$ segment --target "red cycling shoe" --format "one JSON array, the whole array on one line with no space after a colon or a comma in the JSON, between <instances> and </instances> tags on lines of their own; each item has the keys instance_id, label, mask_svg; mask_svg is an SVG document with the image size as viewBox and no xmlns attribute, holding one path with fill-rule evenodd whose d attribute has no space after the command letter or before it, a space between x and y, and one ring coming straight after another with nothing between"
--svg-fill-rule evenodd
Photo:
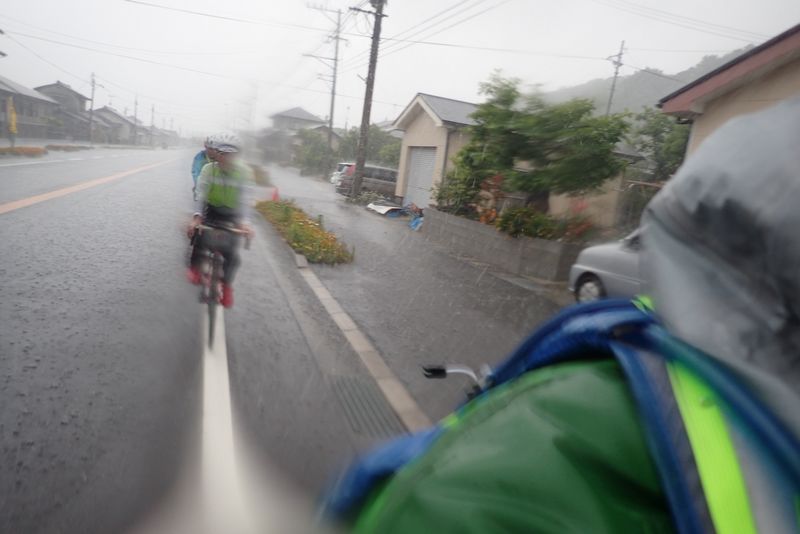
<instances>
[{"instance_id":1,"label":"red cycling shoe","mask_svg":"<svg viewBox=\"0 0 800 534\"><path fill-rule=\"evenodd\" d=\"M220 302L224 308L231 308L233 305L233 290L231 286L227 284L223 283L222 286L222 297Z\"/></svg>"},{"instance_id":2,"label":"red cycling shoe","mask_svg":"<svg viewBox=\"0 0 800 534\"><path fill-rule=\"evenodd\" d=\"M202 280L202 275L199 269L194 267L190 267L187 272L187 277L188 281L194 285L199 285Z\"/></svg>"}]
</instances>

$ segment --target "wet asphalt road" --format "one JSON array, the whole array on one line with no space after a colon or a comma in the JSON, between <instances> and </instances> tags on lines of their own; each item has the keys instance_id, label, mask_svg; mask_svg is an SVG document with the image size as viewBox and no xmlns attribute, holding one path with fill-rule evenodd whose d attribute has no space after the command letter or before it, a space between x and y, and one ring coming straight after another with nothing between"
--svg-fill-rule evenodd
<instances>
[{"instance_id":1,"label":"wet asphalt road","mask_svg":"<svg viewBox=\"0 0 800 534\"><path fill-rule=\"evenodd\" d=\"M180 483L198 450L203 420L202 310L195 289L183 280L186 242L181 229L192 209L188 173L193 151L96 150L36 159L0 159L0 211L10 203L89 181L157 165L72 193L0 214L0 405L0 532L53 533L120 533L147 521ZM265 221L254 219L257 235L236 278L236 305L224 315L234 436L284 480L311 499L354 454L403 429L382 418L371 378L339 330L302 279L286 244ZM312 268L428 414L436 420L463 399L461 383L422 380L418 364L433 361L459 361L475 365L500 359L559 305L534 292L525 291L426 242L423 235L409 231L402 220L389 220L341 202L329 184L299 176L292 169L273 169L275 182L313 215L323 214L327 226L356 248L356 261L348 266Z\"/></svg>"},{"instance_id":2,"label":"wet asphalt road","mask_svg":"<svg viewBox=\"0 0 800 534\"><path fill-rule=\"evenodd\" d=\"M144 518L161 502L198 448L202 414L201 313L196 289L183 280L185 241L181 229L191 209L189 168L193 151L96 150L37 160L0 160L0 205L152 164L163 165L0 215L0 355L0 532L53 533L121 533ZM272 229L257 221L259 234L250 251L245 251L236 286L236 306L225 314L231 394L236 435L291 483L313 497L339 467L357 451L373 444L380 437L353 429L329 385L338 376L364 377L366 373L298 275L290 252Z\"/></svg>"},{"instance_id":3,"label":"wet asphalt road","mask_svg":"<svg viewBox=\"0 0 800 534\"><path fill-rule=\"evenodd\" d=\"M312 216L322 215L326 227L355 249L356 259L352 264L333 267L314 265L314 270L329 290L378 348L386 362L433 421L443 417L464 400L465 382L456 378L445 381L423 379L420 366L432 362L466 363L474 368L501 361L543 321L550 317L568 302L569 296L509 283L490 268L454 257L441 247L428 241L423 233L409 230L407 218L391 219L344 201L329 182L310 176L302 176L293 168L270 165L268 169L282 196L292 198Z\"/></svg>"},{"instance_id":4,"label":"wet asphalt road","mask_svg":"<svg viewBox=\"0 0 800 534\"><path fill-rule=\"evenodd\" d=\"M192 294L174 280L180 268L180 258L167 252L178 246L176 201L178 190L166 183L168 164L146 173L0 215L2 297L0 301L0 444L0 532L111 532L132 521L169 482L194 427L199 382L197 324ZM176 152L99 152L106 158L13 166L26 161L0 161L1 202L8 202L178 156Z\"/></svg>"}]
</instances>

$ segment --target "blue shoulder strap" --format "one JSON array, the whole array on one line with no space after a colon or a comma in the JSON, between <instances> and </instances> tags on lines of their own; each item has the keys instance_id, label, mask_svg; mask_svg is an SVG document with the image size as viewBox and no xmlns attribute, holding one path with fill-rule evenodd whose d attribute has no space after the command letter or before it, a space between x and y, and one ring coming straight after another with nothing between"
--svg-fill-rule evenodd
<instances>
[{"instance_id":1,"label":"blue shoulder strap","mask_svg":"<svg viewBox=\"0 0 800 534\"><path fill-rule=\"evenodd\" d=\"M549 365L579 359L605 357L616 359L624 372L639 410L649 445L671 507L677 530L685 534L715 532L702 487L694 457L667 374L666 364L674 359L684 363L705 380L765 441L766 448L796 481L800 481L800 457L795 453L800 447L771 415L710 357L670 336L657 322L654 316L639 309L628 300L606 300L567 308L540 327L493 371L487 391L528 372ZM326 501L327 510L335 515L355 510L375 485L424 453L443 431L440 425L425 431L401 438L362 458L339 482Z\"/></svg>"}]
</instances>

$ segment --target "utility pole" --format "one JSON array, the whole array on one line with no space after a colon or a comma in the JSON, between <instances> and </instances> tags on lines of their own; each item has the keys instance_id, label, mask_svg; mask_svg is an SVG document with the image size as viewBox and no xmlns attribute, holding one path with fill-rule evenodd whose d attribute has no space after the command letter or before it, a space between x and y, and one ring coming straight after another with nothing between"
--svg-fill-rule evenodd
<instances>
[{"instance_id":1,"label":"utility pole","mask_svg":"<svg viewBox=\"0 0 800 534\"><path fill-rule=\"evenodd\" d=\"M154 123L155 107L153 103L151 106L151 116L150 137L150 144L152 148L154 145L154 127L155 129Z\"/></svg>"},{"instance_id":2,"label":"utility pole","mask_svg":"<svg viewBox=\"0 0 800 534\"><path fill-rule=\"evenodd\" d=\"M135 96L134 111L134 133L133 144L136 145L138 144L138 95Z\"/></svg>"},{"instance_id":3,"label":"utility pole","mask_svg":"<svg viewBox=\"0 0 800 534\"><path fill-rule=\"evenodd\" d=\"M351 10L372 14L375 19L374 23L368 71L362 115L362 119L356 158L356 164L350 196L354 198L360 194L365 162L372 101L382 20L384 16L383 11L386 0L370 0L370 4L376 10L372 12L350 7Z\"/></svg>"},{"instance_id":4,"label":"utility pole","mask_svg":"<svg viewBox=\"0 0 800 534\"><path fill-rule=\"evenodd\" d=\"M337 79L339 55L339 47L341 24L341 10L337 10L337 20L336 31L334 36L335 48L333 66L333 75L331 89L331 96L329 120L328 142L329 156L333 154L333 133L334 111Z\"/></svg>"},{"instance_id":5,"label":"utility pole","mask_svg":"<svg viewBox=\"0 0 800 534\"><path fill-rule=\"evenodd\" d=\"M93 72L91 75L91 94L90 105L89 130L89 141L91 146L93 143L93 121L94 109L95 89L96 83L95 79L95 75Z\"/></svg>"},{"instance_id":6,"label":"utility pole","mask_svg":"<svg viewBox=\"0 0 800 534\"><path fill-rule=\"evenodd\" d=\"M619 53L615 56L611 56L608 58L612 63L615 67L614 75L610 92L605 115L609 116L612 103L619 71L619 69L622 65L622 58L624 51L625 40L621 42Z\"/></svg>"},{"instance_id":7,"label":"utility pole","mask_svg":"<svg viewBox=\"0 0 800 534\"><path fill-rule=\"evenodd\" d=\"M304 56L311 57L319 60L332 62L330 66L332 70L331 85L330 111L328 117L328 126L327 141L328 149L327 166L329 171L332 166L331 158L333 153L333 129L337 81L339 57L339 45L341 29L341 10L334 11L317 6L312 7L321 12L336 13L336 28L333 35L334 45L334 57L332 58L318 56L310 54L304 54Z\"/></svg>"}]
</instances>

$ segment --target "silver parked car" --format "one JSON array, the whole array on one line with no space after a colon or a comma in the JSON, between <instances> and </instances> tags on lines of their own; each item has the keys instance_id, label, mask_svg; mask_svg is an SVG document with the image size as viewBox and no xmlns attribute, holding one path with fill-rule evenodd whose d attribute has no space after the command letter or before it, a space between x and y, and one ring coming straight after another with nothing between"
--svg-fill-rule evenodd
<instances>
[{"instance_id":1,"label":"silver parked car","mask_svg":"<svg viewBox=\"0 0 800 534\"><path fill-rule=\"evenodd\" d=\"M635 296L641 291L642 283L639 273L639 259L641 247L640 230L636 230L621 241L589 247L580 252L570 272L569 287L578 302L587 302L607 297L628 298Z\"/></svg>"}]
</instances>

